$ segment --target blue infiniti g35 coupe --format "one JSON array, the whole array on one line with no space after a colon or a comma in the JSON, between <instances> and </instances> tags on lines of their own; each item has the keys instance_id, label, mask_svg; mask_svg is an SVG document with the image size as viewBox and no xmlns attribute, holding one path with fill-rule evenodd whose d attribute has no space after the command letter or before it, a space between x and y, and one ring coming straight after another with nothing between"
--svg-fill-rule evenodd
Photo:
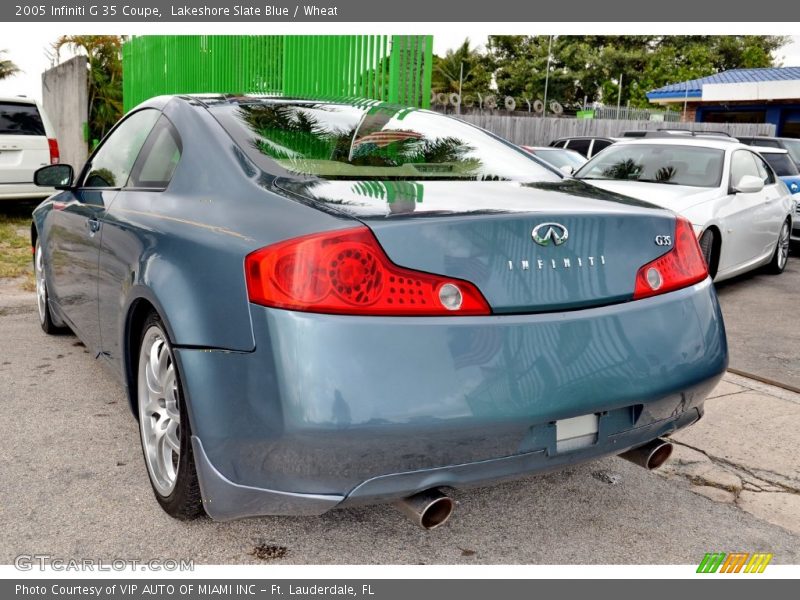
<instances>
[{"instance_id":1,"label":"blue infiniti g35 coupe","mask_svg":"<svg viewBox=\"0 0 800 600\"><path fill-rule=\"evenodd\" d=\"M446 521L453 505L445 490L543 471L615 453L653 469L667 459L671 445L660 438L701 418L704 399L727 367L726 335L716 296L690 223L663 209L567 179L518 148L464 122L425 111L366 101L347 103L222 95L154 98L133 110L102 141L79 174L66 164L42 167L35 182L61 190L35 209L32 231L39 317L47 334L68 327L120 377L139 423L146 467L157 500L172 517L187 518L204 513L221 520L258 515L314 515L336 507L393 500L428 529Z\"/></svg>"}]
</instances>

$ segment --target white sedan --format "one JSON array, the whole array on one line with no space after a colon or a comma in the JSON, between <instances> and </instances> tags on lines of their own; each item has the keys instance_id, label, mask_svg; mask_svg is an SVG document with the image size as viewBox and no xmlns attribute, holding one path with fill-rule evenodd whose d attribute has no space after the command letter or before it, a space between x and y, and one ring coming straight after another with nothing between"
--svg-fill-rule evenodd
<instances>
[{"instance_id":1,"label":"white sedan","mask_svg":"<svg viewBox=\"0 0 800 600\"><path fill-rule=\"evenodd\" d=\"M598 187L670 209L688 218L693 225L711 273L717 282L765 265L774 273L781 273L786 266L795 202L785 185L757 152L731 138L692 136L679 138L644 138L616 143L588 162L574 176Z\"/></svg>"}]
</instances>

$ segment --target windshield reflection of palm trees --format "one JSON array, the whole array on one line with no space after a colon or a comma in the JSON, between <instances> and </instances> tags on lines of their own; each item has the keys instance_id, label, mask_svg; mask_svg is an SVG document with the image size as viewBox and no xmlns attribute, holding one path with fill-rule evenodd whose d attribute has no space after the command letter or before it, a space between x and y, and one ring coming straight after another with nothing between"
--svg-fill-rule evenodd
<instances>
[{"instance_id":1,"label":"windshield reflection of palm trees","mask_svg":"<svg viewBox=\"0 0 800 600\"><path fill-rule=\"evenodd\" d=\"M333 127L325 121L320 111L334 112L335 106L317 104L305 105L281 105L252 104L238 106L238 115L249 127L254 134L253 147L263 154L275 160L292 162L296 173L315 175L308 161L336 161L366 168L362 178L370 178L369 167L400 167L413 164L415 174L398 176L403 179L438 178L480 179L481 160L468 156L475 149L456 137L426 138L414 130L382 128L383 138L373 142L368 135L359 137L361 123L348 128ZM385 172L380 178L386 179Z\"/></svg>"},{"instance_id":2,"label":"windshield reflection of palm trees","mask_svg":"<svg viewBox=\"0 0 800 600\"><path fill-rule=\"evenodd\" d=\"M352 136L352 130L331 130L321 123L319 118L315 116L314 112L328 109L323 105L310 105L303 107L292 105L249 104L238 106L238 116L248 125L255 135L253 145L258 151L276 160L282 160L302 158L313 160L321 160L330 159L336 147L346 141L349 147L348 136Z\"/></svg>"},{"instance_id":3,"label":"windshield reflection of palm trees","mask_svg":"<svg viewBox=\"0 0 800 600\"><path fill-rule=\"evenodd\" d=\"M616 163L603 170L603 176L612 179L618 179L622 180L637 179L642 170L642 166L638 164L632 159L626 159Z\"/></svg>"},{"instance_id":4,"label":"windshield reflection of palm trees","mask_svg":"<svg viewBox=\"0 0 800 600\"><path fill-rule=\"evenodd\" d=\"M354 184L351 188L352 193L370 198L385 200L388 205L390 214L409 214L414 212L417 203L422 203L424 194L424 188L423 183L403 181L361 181Z\"/></svg>"},{"instance_id":5,"label":"windshield reflection of palm trees","mask_svg":"<svg viewBox=\"0 0 800 600\"><path fill-rule=\"evenodd\" d=\"M620 180L640 180L643 170L642 165L638 164L632 159L627 159L618 162L603 170L602 174L605 178ZM671 181L677 173L676 167L671 166L664 166L656 170L653 181L665 183Z\"/></svg>"}]
</instances>

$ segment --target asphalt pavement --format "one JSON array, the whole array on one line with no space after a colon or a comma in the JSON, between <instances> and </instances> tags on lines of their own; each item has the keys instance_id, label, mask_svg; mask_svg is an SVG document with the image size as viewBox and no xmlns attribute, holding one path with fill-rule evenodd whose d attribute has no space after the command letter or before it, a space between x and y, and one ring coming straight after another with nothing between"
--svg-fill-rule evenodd
<instances>
[{"instance_id":1,"label":"asphalt pavement","mask_svg":"<svg viewBox=\"0 0 800 600\"><path fill-rule=\"evenodd\" d=\"M709 401L709 417L688 431L672 467L660 475L613 457L542 476L535 476L491 487L456 491L457 509L449 524L430 532L418 529L390 505L337 510L318 517L270 517L218 524L206 518L191 522L176 522L163 513L153 498L143 463L137 429L119 383L72 335L49 337L40 331L31 294L0 294L0 526L0 563L10 563L19 554L45 553L59 558L193 559L199 564L255 563L444 564L607 564L697 564L707 551L772 552L776 563L800 563L800 459L797 452L800 396L730 376ZM766 434L771 438L763 453L757 451ZM773 428L768 415L780 414Z\"/></svg>"},{"instance_id":2,"label":"asphalt pavement","mask_svg":"<svg viewBox=\"0 0 800 600\"><path fill-rule=\"evenodd\" d=\"M800 391L800 361L798 357L798 342L800 338L800 247L795 247L789 258L785 272L776 276L760 271L755 271L733 279L716 284L728 335L731 368L777 382Z\"/></svg>"}]
</instances>

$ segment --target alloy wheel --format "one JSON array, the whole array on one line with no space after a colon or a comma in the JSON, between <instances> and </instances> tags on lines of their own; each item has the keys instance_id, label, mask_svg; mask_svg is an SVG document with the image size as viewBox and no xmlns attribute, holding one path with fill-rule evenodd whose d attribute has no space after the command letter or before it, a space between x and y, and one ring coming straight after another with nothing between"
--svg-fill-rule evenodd
<instances>
[{"instance_id":1,"label":"alloy wheel","mask_svg":"<svg viewBox=\"0 0 800 600\"><path fill-rule=\"evenodd\" d=\"M778 255L777 259L779 268L782 269L784 268L788 259L790 247L790 236L789 223L785 222L781 230L779 238L777 251Z\"/></svg>"},{"instance_id":2,"label":"alloy wheel","mask_svg":"<svg viewBox=\"0 0 800 600\"><path fill-rule=\"evenodd\" d=\"M176 484L180 454L181 418L178 386L171 348L162 330L157 326L151 326L144 335L139 355L138 380L139 422L146 463L154 487L161 496L166 497L171 493Z\"/></svg>"},{"instance_id":3,"label":"alloy wheel","mask_svg":"<svg viewBox=\"0 0 800 600\"><path fill-rule=\"evenodd\" d=\"M37 241L35 248L34 266L35 284L39 317L41 325L45 323L47 306L47 296L44 270L43 255L40 243Z\"/></svg>"}]
</instances>

